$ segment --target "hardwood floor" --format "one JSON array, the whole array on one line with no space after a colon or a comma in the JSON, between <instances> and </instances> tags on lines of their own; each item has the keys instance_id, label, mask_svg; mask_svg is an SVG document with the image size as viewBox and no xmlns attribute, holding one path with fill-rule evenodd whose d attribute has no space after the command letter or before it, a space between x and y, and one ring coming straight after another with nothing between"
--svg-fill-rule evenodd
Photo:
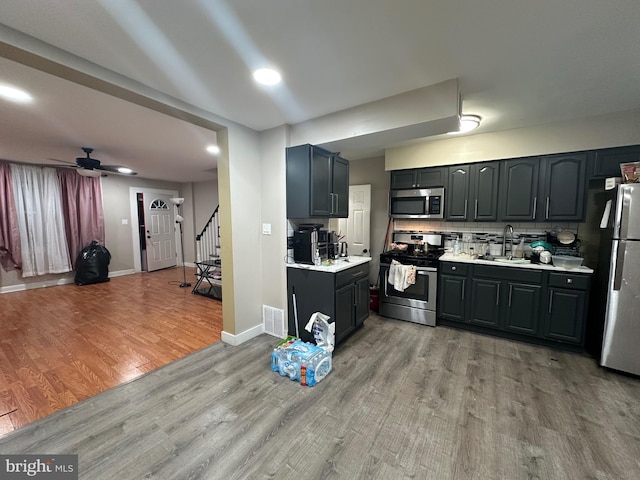
<instances>
[{"instance_id":1,"label":"hardwood floor","mask_svg":"<svg viewBox=\"0 0 640 480\"><path fill-rule=\"evenodd\" d=\"M80 479L309 479L551 479L640 479L640 380L602 369L589 357L443 327L431 328L374 316L334 351L334 370L315 387L303 387L270 371L269 358L276 339L264 334L235 348L218 342L144 376L65 409L0 438L0 453L78 454Z\"/></svg>"},{"instance_id":2,"label":"hardwood floor","mask_svg":"<svg viewBox=\"0 0 640 480\"><path fill-rule=\"evenodd\" d=\"M87 286L66 285L0 295L0 325L2 332L0 339L0 434L7 433L120 384L136 378L220 340L222 328L221 302L191 293L191 288L180 288L182 269L171 268L150 273L141 273L113 278L108 282ZM188 269L188 274L191 280L196 269Z\"/></svg>"}]
</instances>

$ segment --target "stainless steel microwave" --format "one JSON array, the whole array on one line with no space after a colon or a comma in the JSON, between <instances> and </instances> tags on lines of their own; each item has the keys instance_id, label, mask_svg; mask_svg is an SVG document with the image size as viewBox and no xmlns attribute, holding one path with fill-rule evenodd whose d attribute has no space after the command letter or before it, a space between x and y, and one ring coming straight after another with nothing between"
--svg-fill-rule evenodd
<instances>
[{"instance_id":1,"label":"stainless steel microwave","mask_svg":"<svg viewBox=\"0 0 640 480\"><path fill-rule=\"evenodd\" d=\"M443 187L427 189L395 190L390 190L389 201L389 215L393 218L416 218L439 219L444 218L444 208L445 204L444 189Z\"/></svg>"}]
</instances>

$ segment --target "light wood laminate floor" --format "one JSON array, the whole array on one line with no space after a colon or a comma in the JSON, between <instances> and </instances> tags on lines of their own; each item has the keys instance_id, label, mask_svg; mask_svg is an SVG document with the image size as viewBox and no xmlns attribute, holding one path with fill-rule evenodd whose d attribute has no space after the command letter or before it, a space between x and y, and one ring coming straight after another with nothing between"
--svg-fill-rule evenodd
<instances>
[{"instance_id":1,"label":"light wood laminate floor","mask_svg":"<svg viewBox=\"0 0 640 480\"><path fill-rule=\"evenodd\" d=\"M334 371L314 388L301 386L270 371L270 352L277 339L263 335L234 348L220 342L0 438L0 453L78 453L81 479L382 479L640 479L640 380L602 369L589 357L443 327L428 327L371 316L364 326L334 351Z\"/></svg>"},{"instance_id":2,"label":"light wood laminate floor","mask_svg":"<svg viewBox=\"0 0 640 480\"><path fill-rule=\"evenodd\" d=\"M183 269L169 268L160 271L115 277L108 282L85 286L65 285L4 294L0 295L0 434L6 433L162 366L220 340L222 328L222 302L190 293L192 288L179 288L183 278ZM194 281L195 268L188 270L189 280Z\"/></svg>"}]
</instances>

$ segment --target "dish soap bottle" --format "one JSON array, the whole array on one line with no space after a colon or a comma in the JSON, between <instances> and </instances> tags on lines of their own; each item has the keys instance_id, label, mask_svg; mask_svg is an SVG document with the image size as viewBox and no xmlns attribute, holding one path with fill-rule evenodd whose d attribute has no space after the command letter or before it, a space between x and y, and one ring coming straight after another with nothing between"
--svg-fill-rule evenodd
<instances>
[{"instance_id":1,"label":"dish soap bottle","mask_svg":"<svg viewBox=\"0 0 640 480\"><path fill-rule=\"evenodd\" d=\"M522 237L519 244L516 248L514 256L516 258L524 258L524 237Z\"/></svg>"},{"instance_id":2,"label":"dish soap bottle","mask_svg":"<svg viewBox=\"0 0 640 480\"><path fill-rule=\"evenodd\" d=\"M319 249L316 249L315 255L314 258L314 265L319 266L321 265L321 259L319 251Z\"/></svg>"}]
</instances>

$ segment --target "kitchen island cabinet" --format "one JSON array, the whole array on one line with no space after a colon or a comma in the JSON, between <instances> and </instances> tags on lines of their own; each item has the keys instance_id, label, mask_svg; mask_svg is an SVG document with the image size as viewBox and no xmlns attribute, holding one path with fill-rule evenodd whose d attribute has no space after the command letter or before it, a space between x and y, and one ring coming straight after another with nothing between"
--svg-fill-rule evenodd
<instances>
[{"instance_id":1,"label":"kitchen island cabinet","mask_svg":"<svg viewBox=\"0 0 640 480\"><path fill-rule=\"evenodd\" d=\"M438 324L454 326L489 334L581 352L584 344L584 330L587 314L587 306L591 269L559 269L553 266L528 264L501 266L491 262L480 260L455 261L453 255L445 255L440 263L439 276ZM467 294L465 285L469 285Z\"/></svg>"},{"instance_id":2,"label":"kitchen island cabinet","mask_svg":"<svg viewBox=\"0 0 640 480\"><path fill-rule=\"evenodd\" d=\"M288 335L297 335L305 341L314 343L312 335L303 329L313 313L319 312L329 316L329 322L335 322L335 340L337 345L364 323L369 314L369 257L350 257L350 262L339 262L333 266L289 265L287 269L288 315ZM298 327L296 332L296 315L298 320Z\"/></svg>"}]
</instances>

